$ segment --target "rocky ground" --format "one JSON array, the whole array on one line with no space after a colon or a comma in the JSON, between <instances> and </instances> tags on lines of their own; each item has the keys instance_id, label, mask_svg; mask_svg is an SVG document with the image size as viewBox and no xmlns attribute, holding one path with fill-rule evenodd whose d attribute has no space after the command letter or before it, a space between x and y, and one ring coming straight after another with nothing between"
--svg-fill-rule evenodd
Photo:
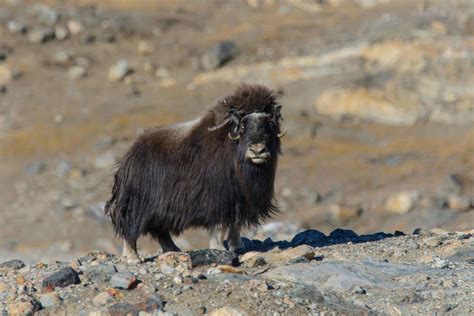
<instances>
[{"instance_id":1,"label":"rocky ground","mask_svg":"<svg viewBox=\"0 0 474 316\"><path fill-rule=\"evenodd\" d=\"M317 315L324 314L379 315L419 315L436 314L469 315L474 313L474 232L448 232L438 229L427 231L418 229L408 236L398 231L393 234L379 233L359 236L352 231L339 229L326 236L315 229L301 232L288 241L256 240L244 239L246 248L240 256L227 251L202 249L179 253L156 254L145 256L145 262L140 264L128 264L116 256L102 252L91 253L68 262L40 263L25 265L21 260L12 260L0 264L0 309L3 315L25 315L35 312L39 315L205 315Z\"/></svg>"},{"instance_id":2,"label":"rocky ground","mask_svg":"<svg viewBox=\"0 0 474 316\"><path fill-rule=\"evenodd\" d=\"M19 258L27 263L72 260L95 249L117 254L120 241L115 239L102 209L108 198L115 164L140 132L149 127L191 119L230 91L241 81L264 83L284 92L282 99L285 126L288 130L277 175L276 196L282 211L275 220L257 230L245 232L248 238L283 240L306 228L316 228L327 233L339 227L351 228L359 233L441 227L449 231L471 230L474 222L474 99L472 87L474 83L474 7L471 0L416 1L402 0L312 1L306 0L198 1L85 1L40 1L0 0L0 261ZM178 242L183 250L207 245L204 232L192 231L180 237ZM157 246L144 239L140 247L152 253Z\"/></svg>"}]
</instances>

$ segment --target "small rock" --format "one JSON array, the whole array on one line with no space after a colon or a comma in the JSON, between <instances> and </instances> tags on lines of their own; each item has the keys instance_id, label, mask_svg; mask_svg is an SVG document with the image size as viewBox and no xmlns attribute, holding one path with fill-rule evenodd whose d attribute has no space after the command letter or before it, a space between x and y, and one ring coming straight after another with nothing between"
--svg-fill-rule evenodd
<instances>
[{"instance_id":1,"label":"small rock","mask_svg":"<svg viewBox=\"0 0 474 316\"><path fill-rule=\"evenodd\" d=\"M25 34L28 30L28 29L26 25L20 22L12 20L7 23L7 27L10 33L16 33Z\"/></svg>"},{"instance_id":2,"label":"small rock","mask_svg":"<svg viewBox=\"0 0 474 316\"><path fill-rule=\"evenodd\" d=\"M129 62L125 59L121 59L115 64L111 66L108 73L108 77L109 81L113 82L117 82L122 81L125 77L126 76L132 72L132 70L129 66Z\"/></svg>"},{"instance_id":3,"label":"small rock","mask_svg":"<svg viewBox=\"0 0 474 316\"><path fill-rule=\"evenodd\" d=\"M47 62L47 64L50 65L60 67L66 67L70 66L72 62L72 58L70 54L68 52L64 51L57 51Z\"/></svg>"},{"instance_id":4,"label":"small rock","mask_svg":"<svg viewBox=\"0 0 474 316\"><path fill-rule=\"evenodd\" d=\"M80 66L74 66L68 69L68 76L69 78L74 80L83 78L87 75L87 71L84 67Z\"/></svg>"},{"instance_id":5,"label":"small rock","mask_svg":"<svg viewBox=\"0 0 474 316\"><path fill-rule=\"evenodd\" d=\"M79 284L80 280L78 275L75 270L70 267L65 267L67 268L63 268L57 272L52 274L45 278L42 282L42 286L45 290L50 291L54 290L55 287L66 287L73 284Z\"/></svg>"},{"instance_id":6,"label":"small rock","mask_svg":"<svg viewBox=\"0 0 474 316\"><path fill-rule=\"evenodd\" d=\"M67 27L71 35L76 35L81 32L82 32L83 28L82 24L78 21L72 19L67 22Z\"/></svg>"},{"instance_id":7,"label":"small rock","mask_svg":"<svg viewBox=\"0 0 474 316\"><path fill-rule=\"evenodd\" d=\"M201 306L197 308L196 311L197 314L202 315L206 314L207 310L205 306Z\"/></svg>"},{"instance_id":8,"label":"small rock","mask_svg":"<svg viewBox=\"0 0 474 316\"><path fill-rule=\"evenodd\" d=\"M69 32L67 28L62 26L56 26L54 31L55 37L58 40L62 40L60 41L67 39L69 36Z\"/></svg>"},{"instance_id":9,"label":"small rock","mask_svg":"<svg viewBox=\"0 0 474 316\"><path fill-rule=\"evenodd\" d=\"M392 213L401 214L405 214L412 210L415 206L416 202L420 199L421 195L416 191L407 191L405 192L401 192L391 196L387 200L385 206L386 210Z\"/></svg>"},{"instance_id":10,"label":"small rock","mask_svg":"<svg viewBox=\"0 0 474 316\"><path fill-rule=\"evenodd\" d=\"M97 295L93 298L93 303L97 305L104 305L113 301L114 299L112 295L105 291Z\"/></svg>"},{"instance_id":11,"label":"small rock","mask_svg":"<svg viewBox=\"0 0 474 316\"><path fill-rule=\"evenodd\" d=\"M57 292L52 292L50 293L49 293L41 295L39 300L42 306L42 307L47 308L56 305L60 304L62 300L61 299Z\"/></svg>"},{"instance_id":12,"label":"small rock","mask_svg":"<svg viewBox=\"0 0 474 316\"><path fill-rule=\"evenodd\" d=\"M0 266L0 271L17 270L21 269L26 266L25 265L24 262L18 259L14 259L1 263Z\"/></svg>"},{"instance_id":13,"label":"small rock","mask_svg":"<svg viewBox=\"0 0 474 316\"><path fill-rule=\"evenodd\" d=\"M154 51L154 47L152 43L148 41L142 40L140 40L137 47L138 52L142 55L149 55L153 53Z\"/></svg>"},{"instance_id":14,"label":"small rock","mask_svg":"<svg viewBox=\"0 0 474 316\"><path fill-rule=\"evenodd\" d=\"M258 256L254 256L245 261L244 264L247 267L260 267L266 265L267 263L264 257L260 256L256 255Z\"/></svg>"},{"instance_id":15,"label":"small rock","mask_svg":"<svg viewBox=\"0 0 474 316\"><path fill-rule=\"evenodd\" d=\"M334 204L329 207L329 211L333 220L337 223L341 223L345 224L357 219L362 215L363 211L362 207L358 206L352 206L336 204Z\"/></svg>"},{"instance_id":16,"label":"small rock","mask_svg":"<svg viewBox=\"0 0 474 316\"><path fill-rule=\"evenodd\" d=\"M209 51L204 54L201 58L201 64L205 70L213 70L219 68L227 62L234 58L237 54L237 46L235 42L229 41L222 41L211 47Z\"/></svg>"},{"instance_id":17,"label":"small rock","mask_svg":"<svg viewBox=\"0 0 474 316\"><path fill-rule=\"evenodd\" d=\"M42 172L46 169L46 163L41 161L33 163L27 165L25 168L25 172L29 175L33 175L38 174Z\"/></svg>"},{"instance_id":18,"label":"small rock","mask_svg":"<svg viewBox=\"0 0 474 316\"><path fill-rule=\"evenodd\" d=\"M7 65L1 64L0 65L0 85L4 85L8 83L13 79L14 75L11 69Z\"/></svg>"},{"instance_id":19,"label":"small rock","mask_svg":"<svg viewBox=\"0 0 474 316\"><path fill-rule=\"evenodd\" d=\"M184 272L192 269L192 263L190 254L179 252L167 252L158 256L157 261L159 266L163 273L167 273L162 270L169 270L168 267L178 270L180 272Z\"/></svg>"},{"instance_id":20,"label":"small rock","mask_svg":"<svg viewBox=\"0 0 474 316\"><path fill-rule=\"evenodd\" d=\"M210 316L246 316L247 314L237 309L227 306L220 308L215 310L210 313Z\"/></svg>"},{"instance_id":21,"label":"small rock","mask_svg":"<svg viewBox=\"0 0 474 316\"><path fill-rule=\"evenodd\" d=\"M126 289L131 289L136 285L137 281L136 276L129 272L119 272L112 276L110 280L111 285L115 288Z\"/></svg>"},{"instance_id":22,"label":"small rock","mask_svg":"<svg viewBox=\"0 0 474 316\"><path fill-rule=\"evenodd\" d=\"M111 264L98 264L100 265L91 266L84 270L84 276L85 276L92 281L99 284L101 283L108 282L117 272L115 265Z\"/></svg>"},{"instance_id":23,"label":"small rock","mask_svg":"<svg viewBox=\"0 0 474 316\"><path fill-rule=\"evenodd\" d=\"M60 17L59 13L54 10L48 6L40 3L35 3L31 8L31 12L36 15L39 21L46 24L51 25L53 25L58 22Z\"/></svg>"},{"instance_id":24,"label":"small rock","mask_svg":"<svg viewBox=\"0 0 474 316\"><path fill-rule=\"evenodd\" d=\"M447 260L436 257L434 259L433 257L433 262L432 266L435 268L441 269L445 269L450 267L450 262Z\"/></svg>"},{"instance_id":25,"label":"small rock","mask_svg":"<svg viewBox=\"0 0 474 316\"><path fill-rule=\"evenodd\" d=\"M442 243L442 241L437 237L429 237L431 238L427 238L423 239L423 243L429 247L431 247L433 248L441 245Z\"/></svg>"},{"instance_id":26,"label":"small rock","mask_svg":"<svg viewBox=\"0 0 474 316\"><path fill-rule=\"evenodd\" d=\"M55 31L51 28L46 27L43 27L39 28L35 28L31 30L28 34L28 38L31 43L37 44L44 43L48 41L53 40L55 36Z\"/></svg>"},{"instance_id":27,"label":"small rock","mask_svg":"<svg viewBox=\"0 0 474 316\"><path fill-rule=\"evenodd\" d=\"M41 304L33 297L26 295L22 295L16 299L13 303L9 304L7 308L9 316L10 315L32 315L41 309Z\"/></svg>"},{"instance_id":28,"label":"small rock","mask_svg":"<svg viewBox=\"0 0 474 316\"><path fill-rule=\"evenodd\" d=\"M176 275L175 277L174 275L173 282L178 285L182 285L183 283L183 277L180 275Z\"/></svg>"},{"instance_id":29,"label":"small rock","mask_svg":"<svg viewBox=\"0 0 474 316\"><path fill-rule=\"evenodd\" d=\"M471 206L471 202L469 198L464 196L462 196L455 194L450 194L447 199L447 205L449 209L460 211L464 211L468 210Z\"/></svg>"},{"instance_id":30,"label":"small rock","mask_svg":"<svg viewBox=\"0 0 474 316\"><path fill-rule=\"evenodd\" d=\"M237 261L237 256L232 252L226 250L208 249L199 249L195 250L192 250L188 252L190 256L193 267L203 266L207 265L216 264L232 265Z\"/></svg>"}]
</instances>

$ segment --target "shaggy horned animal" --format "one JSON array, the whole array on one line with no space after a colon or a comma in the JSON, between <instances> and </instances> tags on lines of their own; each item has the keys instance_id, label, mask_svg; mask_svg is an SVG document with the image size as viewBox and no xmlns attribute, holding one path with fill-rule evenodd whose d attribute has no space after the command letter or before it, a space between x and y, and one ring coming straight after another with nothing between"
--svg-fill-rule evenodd
<instances>
[{"instance_id":1,"label":"shaggy horned animal","mask_svg":"<svg viewBox=\"0 0 474 316\"><path fill-rule=\"evenodd\" d=\"M140 236L148 234L161 245L163 252L180 250L172 240L171 235L178 235L188 228L206 228L211 234L210 248L224 249L226 238L228 248L233 251L243 246L240 236L241 227L257 225L277 211L274 201L274 181L278 155L280 154L280 139L287 132L280 129L281 107L277 102L275 92L261 85L241 85L230 95L222 99L199 118L188 122L151 129L138 138L121 162L115 175L111 198L106 207L106 214L111 218L116 234L124 239L124 256L131 261L140 261L137 251L137 241Z\"/></svg>"}]
</instances>

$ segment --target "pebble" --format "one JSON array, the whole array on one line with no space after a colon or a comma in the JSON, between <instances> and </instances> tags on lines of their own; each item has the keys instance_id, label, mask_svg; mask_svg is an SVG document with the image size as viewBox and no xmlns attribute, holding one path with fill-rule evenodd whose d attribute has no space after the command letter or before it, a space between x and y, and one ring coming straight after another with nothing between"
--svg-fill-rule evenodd
<instances>
[{"instance_id":1,"label":"pebble","mask_svg":"<svg viewBox=\"0 0 474 316\"><path fill-rule=\"evenodd\" d=\"M13 79L14 75L10 67L4 64L0 64L0 85L4 85L8 83Z\"/></svg>"},{"instance_id":2,"label":"pebble","mask_svg":"<svg viewBox=\"0 0 474 316\"><path fill-rule=\"evenodd\" d=\"M223 41L216 44L209 49L201 58L201 64L205 70L213 70L219 68L227 62L233 59L237 54L237 45L232 41Z\"/></svg>"},{"instance_id":3,"label":"pebble","mask_svg":"<svg viewBox=\"0 0 474 316\"><path fill-rule=\"evenodd\" d=\"M67 39L69 36L69 32L67 28L62 26L55 26L54 32L55 36L56 39L61 41Z\"/></svg>"},{"instance_id":4,"label":"pebble","mask_svg":"<svg viewBox=\"0 0 474 316\"><path fill-rule=\"evenodd\" d=\"M43 172L46 168L46 163L42 161L38 161L40 162L35 162L27 165L25 168L25 170L26 174L31 175L39 174L39 173Z\"/></svg>"},{"instance_id":5,"label":"pebble","mask_svg":"<svg viewBox=\"0 0 474 316\"><path fill-rule=\"evenodd\" d=\"M137 49L140 54L145 56L148 55L152 54L154 51L154 47L152 43L150 41L140 40L138 44Z\"/></svg>"},{"instance_id":6,"label":"pebble","mask_svg":"<svg viewBox=\"0 0 474 316\"><path fill-rule=\"evenodd\" d=\"M40 22L50 25L53 25L59 21L60 17L59 13L48 6L44 4L39 3L35 3L30 9L32 13L34 13L37 17Z\"/></svg>"},{"instance_id":7,"label":"pebble","mask_svg":"<svg viewBox=\"0 0 474 316\"><path fill-rule=\"evenodd\" d=\"M402 192L389 196L386 202L385 207L386 210L392 213L401 214L405 214L412 210L417 202L421 196L418 191L405 191L407 192Z\"/></svg>"},{"instance_id":8,"label":"pebble","mask_svg":"<svg viewBox=\"0 0 474 316\"><path fill-rule=\"evenodd\" d=\"M114 82L118 82L123 80L127 75L131 73L132 69L129 66L129 62L125 59L120 59L118 62L111 66L108 73L108 77L109 81Z\"/></svg>"},{"instance_id":9,"label":"pebble","mask_svg":"<svg viewBox=\"0 0 474 316\"><path fill-rule=\"evenodd\" d=\"M126 289L130 289L134 287L136 285L137 281L135 275L129 272L121 272L114 274L110 280L110 284L115 288Z\"/></svg>"},{"instance_id":10,"label":"pebble","mask_svg":"<svg viewBox=\"0 0 474 316\"><path fill-rule=\"evenodd\" d=\"M449 209L459 211L464 211L468 210L471 206L471 202L469 198L465 196L461 196L456 194L450 194L447 199L447 205Z\"/></svg>"},{"instance_id":11,"label":"pebble","mask_svg":"<svg viewBox=\"0 0 474 316\"><path fill-rule=\"evenodd\" d=\"M95 266L91 266L84 270L84 275L92 281L99 284L105 282L109 281L113 275L114 276L117 272L117 268L112 264L100 264Z\"/></svg>"},{"instance_id":12,"label":"pebble","mask_svg":"<svg viewBox=\"0 0 474 316\"><path fill-rule=\"evenodd\" d=\"M114 299L112 295L111 295L106 291L101 293L100 293L93 298L93 303L97 305L104 305L113 301Z\"/></svg>"},{"instance_id":13,"label":"pebble","mask_svg":"<svg viewBox=\"0 0 474 316\"><path fill-rule=\"evenodd\" d=\"M26 25L22 23L17 21L12 20L7 23L7 27L10 33L16 33L25 34L28 30L28 29Z\"/></svg>"},{"instance_id":14,"label":"pebble","mask_svg":"<svg viewBox=\"0 0 474 316\"><path fill-rule=\"evenodd\" d=\"M337 204L334 204L329 207L329 210L331 217L335 222L340 223L348 223L359 218L362 215L363 211L362 207L358 206L353 206Z\"/></svg>"},{"instance_id":15,"label":"pebble","mask_svg":"<svg viewBox=\"0 0 474 316\"><path fill-rule=\"evenodd\" d=\"M176 252L168 252L162 254L158 256L157 261L159 266L163 273L166 273L162 270L169 270L168 267L170 267L179 271L182 272L192 269L193 265L192 264L191 257L188 253Z\"/></svg>"},{"instance_id":16,"label":"pebble","mask_svg":"<svg viewBox=\"0 0 474 316\"><path fill-rule=\"evenodd\" d=\"M226 250L208 249L195 249L197 250L192 250L188 252L191 259L192 267L204 266L214 264L232 265L237 261L237 256L232 252Z\"/></svg>"},{"instance_id":17,"label":"pebble","mask_svg":"<svg viewBox=\"0 0 474 316\"><path fill-rule=\"evenodd\" d=\"M28 39L31 43L38 44L47 42L54 39L55 35L54 29L46 27L42 27L38 28L35 28L31 30L28 34Z\"/></svg>"},{"instance_id":18,"label":"pebble","mask_svg":"<svg viewBox=\"0 0 474 316\"><path fill-rule=\"evenodd\" d=\"M80 66L72 66L68 71L68 77L73 80L80 79L86 77L87 73L87 71L84 67Z\"/></svg>"},{"instance_id":19,"label":"pebble","mask_svg":"<svg viewBox=\"0 0 474 316\"><path fill-rule=\"evenodd\" d=\"M7 261L0 263L0 271L14 270L18 270L21 269L26 266L25 265L24 262L18 259L15 259Z\"/></svg>"},{"instance_id":20,"label":"pebble","mask_svg":"<svg viewBox=\"0 0 474 316\"><path fill-rule=\"evenodd\" d=\"M42 283L42 287L46 290L52 291L56 287L66 287L73 284L79 284L80 280L78 275L76 271L70 267L66 267L61 269L58 271L50 275L43 279Z\"/></svg>"},{"instance_id":21,"label":"pebble","mask_svg":"<svg viewBox=\"0 0 474 316\"><path fill-rule=\"evenodd\" d=\"M67 22L67 27L71 35L76 35L82 32L83 28L82 24L79 21L72 19Z\"/></svg>"},{"instance_id":22,"label":"pebble","mask_svg":"<svg viewBox=\"0 0 474 316\"><path fill-rule=\"evenodd\" d=\"M44 294L40 296L39 300L42 306L42 307L47 308L56 305L60 304L62 300L57 292L52 292L50 293Z\"/></svg>"}]
</instances>

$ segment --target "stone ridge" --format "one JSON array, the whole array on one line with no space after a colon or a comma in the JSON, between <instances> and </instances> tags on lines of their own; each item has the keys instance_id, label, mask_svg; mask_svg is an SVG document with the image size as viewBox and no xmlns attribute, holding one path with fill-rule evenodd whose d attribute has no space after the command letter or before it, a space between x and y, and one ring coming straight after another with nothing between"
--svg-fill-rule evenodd
<instances>
[{"instance_id":1,"label":"stone ridge","mask_svg":"<svg viewBox=\"0 0 474 316\"><path fill-rule=\"evenodd\" d=\"M327 236L317 230L308 230L297 234L289 241L256 240L242 239L246 247L239 256L225 250L198 249L183 253L149 254L143 264L127 263L119 257L101 252L94 252L69 262L41 263L26 265L17 259L0 264L0 314L5 315L49 315L62 314L101 315L307 315L318 313L345 314L451 314L465 315L474 313L474 231L462 232L447 232L437 229L426 231L418 229L408 236L398 231L394 234L378 233L360 236L349 230L337 229Z\"/></svg>"}]
</instances>

